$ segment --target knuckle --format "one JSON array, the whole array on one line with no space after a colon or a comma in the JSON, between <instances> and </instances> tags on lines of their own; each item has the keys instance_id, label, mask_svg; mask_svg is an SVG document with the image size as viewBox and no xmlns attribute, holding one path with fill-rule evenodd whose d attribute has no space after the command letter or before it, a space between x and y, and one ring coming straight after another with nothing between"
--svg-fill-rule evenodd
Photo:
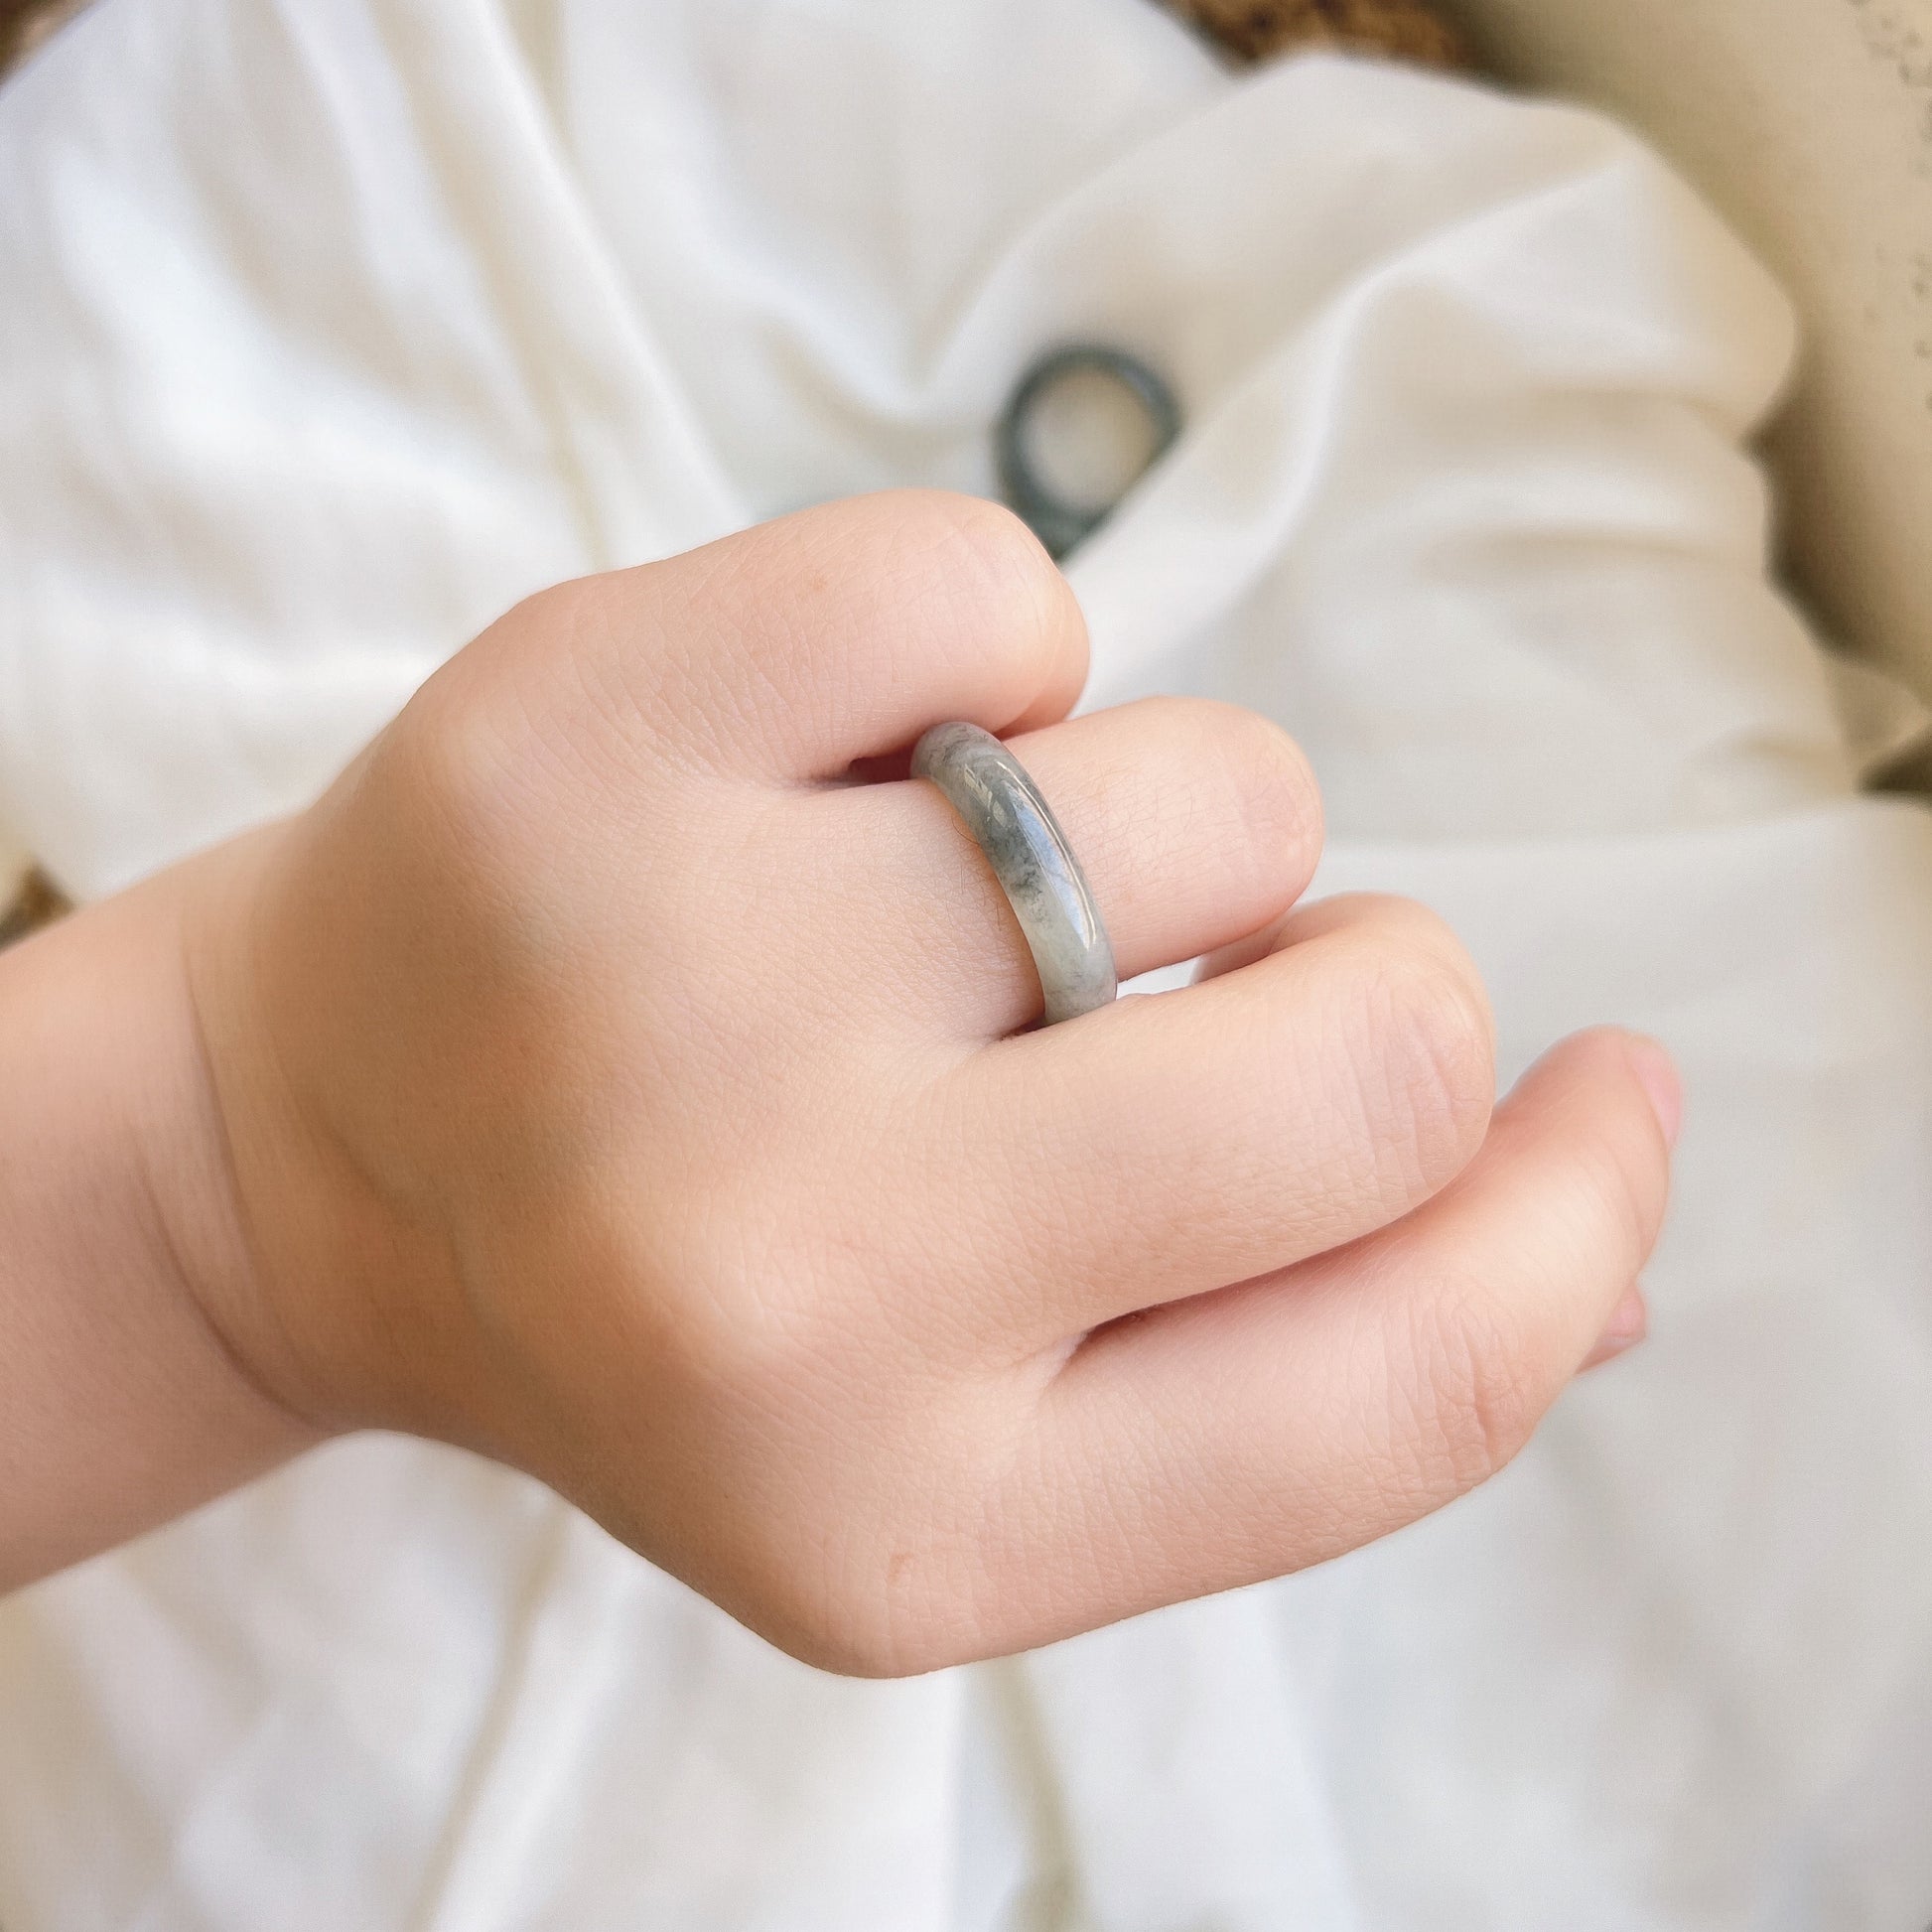
<instances>
[{"instance_id":1,"label":"knuckle","mask_svg":"<svg viewBox=\"0 0 1932 1932\"><path fill-rule=\"evenodd\" d=\"M1399 1162L1401 1183L1424 1194L1433 1191L1467 1165L1486 1131L1494 1097L1493 1033L1486 998L1467 958L1451 940L1445 943L1406 943L1384 948L1361 985L1359 1028L1368 1035L1365 1052L1381 1076L1370 1092L1379 1137Z\"/></svg>"},{"instance_id":2,"label":"knuckle","mask_svg":"<svg viewBox=\"0 0 1932 1932\"><path fill-rule=\"evenodd\" d=\"M856 1674L877 1678L910 1678L973 1660L988 1647L968 1609L954 1566L908 1550L886 1551L869 1587L870 1612L849 1630L847 1641L860 1667Z\"/></svg>"},{"instance_id":3,"label":"knuckle","mask_svg":"<svg viewBox=\"0 0 1932 1932\"><path fill-rule=\"evenodd\" d=\"M1243 861L1256 886L1279 899L1284 886L1300 889L1319 852L1322 839L1322 808L1318 786L1308 759L1294 739L1270 719L1237 706L1206 699L1155 700L1172 708L1187 770L1203 773L1202 789L1218 801L1212 833L1230 861Z\"/></svg>"},{"instance_id":4,"label":"knuckle","mask_svg":"<svg viewBox=\"0 0 1932 1932\"><path fill-rule=\"evenodd\" d=\"M527 596L422 685L377 746L385 775L402 782L430 825L485 856L500 844L505 858L522 864L555 846L555 829L545 825L548 781L573 763L558 754L564 742L578 743L567 727L571 679L558 675L560 661L580 672L587 659L583 640L613 620L611 579L591 578L564 583Z\"/></svg>"},{"instance_id":5,"label":"knuckle","mask_svg":"<svg viewBox=\"0 0 1932 1932\"><path fill-rule=\"evenodd\" d=\"M948 654L948 669L967 675L982 722L998 726L1024 715L1048 687L1069 701L1084 666L1084 621L1069 586L1031 530L1012 511L990 501L937 490L896 490L801 512L781 525L802 588L798 608L837 613L840 624L871 640L854 662L871 677L881 663L911 647Z\"/></svg>"},{"instance_id":6,"label":"knuckle","mask_svg":"<svg viewBox=\"0 0 1932 1932\"><path fill-rule=\"evenodd\" d=\"M1560 1267L1581 1285L1616 1286L1625 1283L1643 1267L1661 1231L1670 1193L1671 1155L1650 1105L1614 1034L1573 1041L1571 1050L1583 1057L1580 1078L1551 1129L1560 1157L1551 1164L1540 1200Z\"/></svg>"},{"instance_id":7,"label":"knuckle","mask_svg":"<svg viewBox=\"0 0 1932 1932\"><path fill-rule=\"evenodd\" d=\"M1003 587L1015 581L1027 584L1060 575L1035 535L1020 516L1004 505L985 498L942 490L907 490L897 497L907 524L922 524L935 547L955 554L959 563L983 572L991 584Z\"/></svg>"},{"instance_id":8,"label":"knuckle","mask_svg":"<svg viewBox=\"0 0 1932 1932\"><path fill-rule=\"evenodd\" d=\"M979 498L939 492L906 492L895 537L897 548L912 544L970 618L986 627L988 642L1030 654L1043 638L1055 636L1074 620L1077 610L1070 587L1030 527L1007 507Z\"/></svg>"},{"instance_id":9,"label":"knuckle","mask_svg":"<svg viewBox=\"0 0 1932 1932\"><path fill-rule=\"evenodd\" d=\"M765 1597L774 1639L803 1660L841 1675L874 1679L908 1678L976 1659L999 1647L1000 1625L985 1603L984 1553L979 1538L959 1524L960 1499L929 1493L943 1478L961 1482L964 1473L942 1458L920 1482L886 1493L845 1494L837 1508L824 1510L809 1549L788 1548L773 1561ZM930 1445L918 1444L908 1458L916 1466Z\"/></svg>"},{"instance_id":10,"label":"knuckle","mask_svg":"<svg viewBox=\"0 0 1932 1932\"><path fill-rule=\"evenodd\" d=\"M639 571L611 573L570 579L538 589L519 600L493 628L519 636L530 635L545 639L571 635L593 613L602 609L629 579L644 575L651 567Z\"/></svg>"},{"instance_id":11,"label":"knuckle","mask_svg":"<svg viewBox=\"0 0 1932 1932\"><path fill-rule=\"evenodd\" d=\"M1660 1231L1669 1182L1669 1159L1659 1136L1648 1130L1649 1117L1633 1109L1626 1122L1609 1125L1596 1136L1578 1169L1577 1241L1580 1258L1594 1273L1607 1272L1621 1278L1635 1275L1645 1263Z\"/></svg>"},{"instance_id":12,"label":"knuckle","mask_svg":"<svg viewBox=\"0 0 1932 1932\"><path fill-rule=\"evenodd\" d=\"M1410 1394L1402 1424L1408 1453L1398 1458L1426 1507L1474 1488L1506 1466L1529 1441L1544 1411L1549 1378L1542 1370L1532 1337L1512 1326L1501 1310L1477 1289L1450 1285L1425 1306L1414 1320L1403 1384Z\"/></svg>"},{"instance_id":13,"label":"knuckle","mask_svg":"<svg viewBox=\"0 0 1932 1932\"><path fill-rule=\"evenodd\" d=\"M762 1635L799 1660L822 1671L849 1678L881 1680L917 1674L926 1657L918 1641L910 1641L894 1612L893 1597L908 1587L907 1569L913 1560L895 1553L856 1549L849 1528L833 1523L816 1539L818 1547L796 1548L784 1542L770 1553L768 1565L752 1587L759 1613L752 1619Z\"/></svg>"},{"instance_id":14,"label":"knuckle","mask_svg":"<svg viewBox=\"0 0 1932 1932\"><path fill-rule=\"evenodd\" d=\"M900 488L820 505L750 532L737 541L740 548L781 549L791 570L808 579L823 577L827 552L837 552L846 568L861 579L891 584L912 576L941 579L959 598L997 608L1012 600L1027 605L1048 594L1056 599L1066 590L1062 576L1035 536L1020 517L996 501L942 489Z\"/></svg>"},{"instance_id":15,"label":"knuckle","mask_svg":"<svg viewBox=\"0 0 1932 1932\"><path fill-rule=\"evenodd\" d=\"M451 854L459 866L490 870L522 863L524 848L537 831L522 794L519 719L486 680L451 678L447 683L435 679L418 694L376 746L374 767L384 782L395 786L408 801L405 821Z\"/></svg>"},{"instance_id":16,"label":"knuckle","mask_svg":"<svg viewBox=\"0 0 1932 1932\"><path fill-rule=\"evenodd\" d=\"M661 1204L634 1229L637 1251L652 1278L662 1282L675 1311L675 1334L666 1340L688 1380L726 1392L732 1399L781 1410L838 1366L837 1331L823 1283L798 1271L792 1239L753 1189L728 1185L691 1189L676 1203Z\"/></svg>"},{"instance_id":17,"label":"knuckle","mask_svg":"<svg viewBox=\"0 0 1932 1932\"><path fill-rule=\"evenodd\" d=\"M953 1629L951 1621L931 1614L924 1606L918 1560L904 1553L889 1554L864 1592L838 1590L784 1608L766 1634L801 1661L835 1675L864 1680L892 1680L918 1677L974 1659L980 1650Z\"/></svg>"}]
</instances>

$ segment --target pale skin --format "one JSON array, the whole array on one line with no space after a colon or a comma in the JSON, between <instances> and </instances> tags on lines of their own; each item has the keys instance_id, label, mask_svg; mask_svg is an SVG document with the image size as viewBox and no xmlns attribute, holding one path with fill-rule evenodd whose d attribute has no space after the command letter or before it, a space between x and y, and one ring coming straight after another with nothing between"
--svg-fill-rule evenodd
<instances>
[{"instance_id":1,"label":"pale skin","mask_svg":"<svg viewBox=\"0 0 1932 1932\"><path fill-rule=\"evenodd\" d=\"M0 1587L18 1586L159 1524L337 1434L377 1426L462 1445L531 1472L773 1642L828 1669L886 1676L1011 1651L1325 1560L1436 1509L1506 1463L1577 1372L1642 1335L1639 1277L1664 1217L1680 1088L1661 1047L1612 1029L1564 1041L1494 1108L1491 1022L1476 971L1442 921L1398 899L1302 900L1321 845L1318 793L1303 757L1273 724L1223 705L1160 699L1066 722L1086 672L1086 634L1065 581L1011 517L971 499L901 493L818 508L661 564L562 587L522 604L450 663L313 809L186 863L0 957ZM1206 953L1198 984L1039 1031L1037 978L988 868L936 790L897 774L920 731L965 717L1013 741L1084 861L1126 976Z\"/></svg>"}]
</instances>

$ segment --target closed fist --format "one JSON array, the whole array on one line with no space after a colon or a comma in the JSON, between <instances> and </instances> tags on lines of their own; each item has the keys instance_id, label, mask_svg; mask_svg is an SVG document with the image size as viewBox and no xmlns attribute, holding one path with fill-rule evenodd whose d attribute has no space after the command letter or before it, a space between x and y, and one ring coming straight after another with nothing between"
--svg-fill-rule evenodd
<instances>
[{"instance_id":1,"label":"closed fist","mask_svg":"<svg viewBox=\"0 0 1932 1932\"><path fill-rule=\"evenodd\" d=\"M1321 847L1317 790L1295 745L1260 717L1204 701L1155 700L1067 722L1086 670L1083 624L1065 583L1020 524L980 501L907 493L818 508L668 562L565 586L524 603L447 665L315 809L229 848L190 932L190 963L249 1265L209 1289L207 1312L238 1362L317 1428L395 1427L465 1445L538 1474L635 1548L794 1654L842 1671L899 1674L1034 1645L1161 1604L1293 1571L1396 1528L1487 1477L1519 1448L1630 1292L1663 1218L1677 1089L1659 1048L1611 1032L1561 1046L1492 1117L1491 1023L1470 961L1433 914L1386 898L1298 905ZM948 717L1006 736L1054 808L1095 889L1124 977L1206 953L1199 983L1041 1030L1035 970L992 872L939 792L904 775L906 747Z\"/></svg>"}]
</instances>

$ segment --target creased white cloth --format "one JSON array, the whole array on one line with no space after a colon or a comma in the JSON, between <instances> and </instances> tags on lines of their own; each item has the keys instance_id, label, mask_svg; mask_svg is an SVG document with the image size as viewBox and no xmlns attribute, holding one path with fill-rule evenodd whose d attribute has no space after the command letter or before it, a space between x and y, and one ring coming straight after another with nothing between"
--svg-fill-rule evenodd
<instances>
[{"instance_id":1,"label":"creased white cloth","mask_svg":"<svg viewBox=\"0 0 1932 1932\"><path fill-rule=\"evenodd\" d=\"M1652 1282L1657 1333L1638 1357L1577 1389L1504 1478L1435 1520L1317 1573L1125 1625L1024 1660L894 1686L822 1678L777 1655L525 1481L449 1450L377 1437L344 1443L184 1523L0 1605L0 1923L10 1932L1923 1932L1932 1902L1932 821L1860 797L1822 654L1765 577L1765 493L1738 446L1769 405L1793 352L1786 307L1737 245L1641 146L1596 118L1428 76L1319 59L1237 80L1137 0L108 0L0 91L0 818L71 888L93 895L315 791L437 662L521 592L567 575L667 553L799 502L899 482L991 490L990 424L1031 357L1067 338L1129 346L1176 382L1187 435L1070 568L1095 635L1094 704L1157 689L1211 691L1271 711L1312 751L1337 835L1322 883L1413 892L1454 919L1492 980L1509 1071L1570 1026L1621 1019L1669 1040L1691 1083L1679 1207Z\"/></svg>"}]
</instances>

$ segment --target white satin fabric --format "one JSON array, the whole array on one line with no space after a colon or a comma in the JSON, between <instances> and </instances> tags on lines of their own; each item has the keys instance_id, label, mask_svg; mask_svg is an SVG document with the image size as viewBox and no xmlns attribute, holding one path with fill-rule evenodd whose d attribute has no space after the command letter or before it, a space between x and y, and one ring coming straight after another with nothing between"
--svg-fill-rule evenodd
<instances>
[{"instance_id":1,"label":"white satin fabric","mask_svg":"<svg viewBox=\"0 0 1932 1932\"><path fill-rule=\"evenodd\" d=\"M105 0L0 92L0 817L72 888L93 895L315 791L441 657L534 585L678 549L798 502L900 482L990 490L989 427L1024 364L1067 337L1122 344L1172 375L1189 418L1184 441L1070 567L1095 634L1094 704L1156 689L1213 691L1273 712L1313 752L1337 834L1323 883L1413 892L1454 919L1492 980L1510 1071L1568 1027L1609 1018L1660 1033L1686 1065L1691 1112L1648 1348L1574 1392L1507 1475L1440 1518L1314 1574L1132 1623L1018 1661L897 1686L838 1682L786 1661L522 1479L422 1444L361 1438L0 1606L0 1923L10 1932L1921 1932L1932 1910L1932 827L1918 809L1861 799L1823 656L1765 577L1765 494L1740 447L1788 368L1791 320L1757 268L1652 156L1599 119L1408 72L1314 60L1236 80L1141 0Z\"/></svg>"}]
</instances>

